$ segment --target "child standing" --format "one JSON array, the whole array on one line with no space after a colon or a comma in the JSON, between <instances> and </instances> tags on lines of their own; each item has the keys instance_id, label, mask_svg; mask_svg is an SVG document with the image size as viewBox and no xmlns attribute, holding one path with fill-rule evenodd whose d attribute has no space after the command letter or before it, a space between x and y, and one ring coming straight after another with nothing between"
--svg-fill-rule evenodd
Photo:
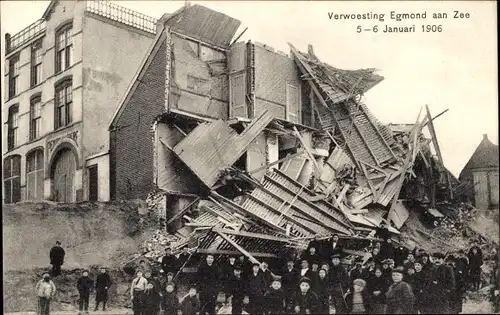
<instances>
[{"instance_id":1,"label":"child standing","mask_svg":"<svg viewBox=\"0 0 500 315\"><path fill-rule=\"evenodd\" d=\"M94 281L89 278L89 274L88 271L84 271L82 275L83 276L79 278L77 282L77 287L79 294L79 314L83 314L82 313L84 310L86 314L88 314L88 310L89 304L90 293L94 286Z\"/></svg>"},{"instance_id":2,"label":"child standing","mask_svg":"<svg viewBox=\"0 0 500 315\"><path fill-rule=\"evenodd\" d=\"M179 301L175 293L174 292L174 284L170 283L168 283L166 287L166 292L163 297L162 310L163 308L164 314L165 315L177 315L177 311L179 310Z\"/></svg>"},{"instance_id":3,"label":"child standing","mask_svg":"<svg viewBox=\"0 0 500 315\"><path fill-rule=\"evenodd\" d=\"M196 295L197 293L196 288L192 287L191 287L187 296L182 300L180 308L182 312L183 315L193 315L197 313L199 311L200 307L200 302Z\"/></svg>"},{"instance_id":4,"label":"child standing","mask_svg":"<svg viewBox=\"0 0 500 315\"><path fill-rule=\"evenodd\" d=\"M301 289L293 295L295 296L292 299L290 308L294 314L317 314L318 302L318 298L316 294L310 289L311 283L310 278L301 278L299 288Z\"/></svg>"},{"instance_id":5,"label":"child standing","mask_svg":"<svg viewBox=\"0 0 500 315\"><path fill-rule=\"evenodd\" d=\"M367 290L365 290L366 285L366 281L362 279L355 279L353 282L353 292L349 292L346 296L346 301L348 308L349 314L365 314L369 313L369 295Z\"/></svg>"},{"instance_id":6,"label":"child standing","mask_svg":"<svg viewBox=\"0 0 500 315\"><path fill-rule=\"evenodd\" d=\"M281 281L276 278L272 280L271 288L265 293L264 300L265 301L264 306L264 314L284 314L285 309L284 306L284 293L281 287Z\"/></svg>"}]
</instances>

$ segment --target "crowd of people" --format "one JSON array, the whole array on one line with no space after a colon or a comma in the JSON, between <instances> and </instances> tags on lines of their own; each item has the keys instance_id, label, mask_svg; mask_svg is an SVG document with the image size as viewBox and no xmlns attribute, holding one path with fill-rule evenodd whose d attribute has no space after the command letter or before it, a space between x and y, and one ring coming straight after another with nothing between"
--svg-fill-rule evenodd
<instances>
[{"instance_id":1,"label":"crowd of people","mask_svg":"<svg viewBox=\"0 0 500 315\"><path fill-rule=\"evenodd\" d=\"M252 262L244 256L230 257L226 261L216 263L213 255L208 254L198 268L194 284L185 296L179 296L176 277L190 256L186 248L177 258L168 247L162 259L159 272L153 270L145 260L140 261L130 288L130 293L134 314L141 315L215 314L219 293L223 291L227 303L231 305L231 314L242 314L243 310L250 314L329 314L332 306L337 314L461 314L464 293L468 290L479 290L481 285L481 267L483 263L483 252L474 242L468 252L462 251L443 253L437 252L430 255L423 249L415 248L411 251L403 246L395 246L389 237L374 245L368 261L356 260L348 269L341 262L343 240L335 235L326 242L315 239L310 242L308 248L298 257L294 254L282 260L282 269L274 268L272 273L266 262ZM80 312L88 312L90 292L96 289L96 311L100 302L105 310L111 280L105 268L101 268L95 282L89 278L88 271L84 271L77 283L80 299L79 304ZM37 285L40 314L48 314L48 302L55 292L55 286L47 272ZM493 296L498 300L498 287ZM53 272L59 273L61 268L53 268Z\"/></svg>"}]
</instances>

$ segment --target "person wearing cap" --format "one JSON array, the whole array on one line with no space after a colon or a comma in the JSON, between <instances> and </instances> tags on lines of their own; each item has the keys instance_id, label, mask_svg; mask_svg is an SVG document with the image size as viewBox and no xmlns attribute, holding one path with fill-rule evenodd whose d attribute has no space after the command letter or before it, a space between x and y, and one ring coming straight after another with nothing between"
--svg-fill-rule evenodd
<instances>
[{"instance_id":1,"label":"person wearing cap","mask_svg":"<svg viewBox=\"0 0 500 315\"><path fill-rule=\"evenodd\" d=\"M231 314L242 314L245 296L247 296L247 284L246 280L242 276L242 269L240 265L236 265L233 271L233 275L230 279L228 289L229 298L231 301L231 305L232 309Z\"/></svg>"},{"instance_id":2,"label":"person wearing cap","mask_svg":"<svg viewBox=\"0 0 500 315\"><path fill-rule=\"evenodd\" d=\"M153 283L148 283L148 284L144 293L144 304L143 315L157 315L160 313L161 297L158 291L159 288L156 288Z\"/></svg>"},{"instance_id":3,"label":"person wearing cap","mask_svg":"<svg viewBox=\"0 0 500 315\"><path fill-rule=\"evenodd\" d=\"M481 284L481 267L483 264L483 254L476 242L472 242L472 245L468 253L469 267L469 281L474 291L479 291Z\"/></svg>"},{"instance_id":4,"label":"person wearing cap","mask_svg":"<svg viewBox=\"0 0 500 315\"><path fill-rule=\"evenodd\" d=\"M293 295L297 289L299 284L298 283L300 276L299 272L294 266L294 260L290 257L287 262L286 266L283 270L281 274L282 274L282 285L285 297L285 301L287 306Z\"/></svg>"},{"instance_id":5,"label":"person wearing cap","mask_svg":"<svg viewBox=\"0 0 500 315\"><path fill-rule=\"evenodd\" d=\"M285 314L284 299L284 293L281 287L281 280L277 277L273 277L272 282L270 288L266 292L264 296L264 314Z\"/></svg>"},{"instance_id":6,"label":"person wearing cap","mask_svg":"<svg viewBox=\"0 0 500 315\"><path fill-rule=\"evenodd\" d=\"M367 289L366 288L366 281L362 279L355 279L353 282L353 290L346 294L345 300L346 298L347 308L349 314L366 314L371 313L370 306L370 297Z\"/></svg>"},{"instance_id":7,"label":"person wearing cap","mask_svg":"<svg viewBox=\"0 0 500 315\"><path fill-rule=\"evenodd\" d=\"M200 301L200 315L204 315L206 313L211 314L215 314L215 310L216 302L218 291L218 287L220 276L218 266L214 262L214 257L212 254L208 254L205 261L199 266L197 273L197 279L198 289Z\"/></svg>"},{"instance_id":8,"label":"person wearing cap","mask_svg":"<svg viewBox=\"0 0 500 315\"><path fill-rule=\"evenodd\" d=\"M101 267L99 273L96 278L95 286L96 292L96 303L94 311L97 311L100 303L102 302L103 306L103 311L107 310L106 309L106 304L108 300L108 291L112 284L111 278L109 274L107 272L105 267Z\"/></svg>"},{"instance_id":9,"label":"person wearing cap","mask_svg":"<svg viewBox=\"0 0 500 315\"><path fill-rule=\"evenodd\" d=\"M78 279L77 283L77 287L79 294L79 314L83 314L82 313L84 310L87 315L88 311L90 294L94 286L93 280L89 278L89 273L86 269L84 272L83 270L82 276Z\"/></svg>"},{"instance_id":10,"label":"person wearing cap","mask_svg":"<svg viewBox=\"0 0 500 315\"><path fill-rule=\"evenodd\" d=\"M195 287L191 287L189 290L188 295L185 296L181 301L180 307L181 313L186 315L189 314L195 314L199 311L200 307L200 302L198 298L197 297L197 292ZM241 312L239 313L231 313L234 314L241 314ZM234 309L234 304L233 306L233 311Z\"/></svg>"},{"instance_id":11,"label":"person wearing cap","mask_svg":"<svg viewBox=\"0 0 500 315\"><path fill-rule=\"evenodd\" d=\"M54 283L50 278L50 273L46 272L42 275L42 279L38 281L35 287L35 291L38 297L37 314L42 315L50 315L50 303L55 295L56 291L56 287Z\"/></svg>"},{"instance_id":12,"label":"person wearing cap","mask_svg":"<svg viewBox=\"0 0 500 315\"><path fill-rule=\"evenodd\" d=\"M414 312L413 305L414 307L414 295L412 291L411 286L407 283L403 281L404 268L398 267L392 270L392 276L393 284L391 284L386 294L386 300L387 304L386 309L386 314L413 314Z\"/></svg>"},{"instance_id":13,"label":"person wearing cap","mask_svg":"<svg viewBox=\"0 0 500 315\"><path fill-rule=\"evenodd\" d=\"M188 251L188 246L184 246L182 249L182 251L179 255L178 259L180 267L181 266L182 266L186 263L190 256L190 255Z\"/></svg>"},{"instance_id":14,"label":"person wearing cap","mask_svg":"<svg viewBox=\"0 0 500 315\"><path fill-rule=\"evenodd\" d=\"M362 259L355 259L354 263L354 267L350 270L349 274L351 282L351 288L352 290L353 281L356 279L361 279L362 277L363 270L362 265Z\"/></svg>"},{"instance_id":15,"label":"person wearing cap","mask_svg":"<svg viewBox=\"0 0 500 315\"><path fill-rule=\"evenodd\" d=\"M236 257L232 256L231 255L223 266L222 275L221 274L223 283L226 303L230 295L230 292L229 283L234 274L234 269L236 265Z\"/></svg>"},{"instance_id":16,"label":"person wearing cap","mask_svg":"<svg viewBox=\"0 0 500 315\"><path fill-rule=\"evenodd\" d=\"M348 274L346 270L340 263L340 255L336 254L332 256L332 265L329 272L330 290L330 294L332 298L336 314L346 313L347 305L344 299L345 295L349 289L350 283L350 279Z\"/></svg>"},{"instance_id":17,"label":"person wearing cap","mask_svg":"<svg viewBox=\"0 0 500 315\"><path fill-rule=\"evenodd\" d=\"M388 289L389 285L387 279L383 275L381 267L375 267L374 274L368 279L367 284L367 290L369 294L369 299L371 306L371 310L373 314L383 314L385 309L386 299L385 295Z\"/></svg>"},{"instance_id":18,"label":"person wearing cap","mask_svg":"<svg viewBox=\"0 0 500 315\"><path fill-rule=\"evenodd\" d=\"M425 291L427 282L429 277L427 272L423 270L423 266L422 261L419 259L415 261L414 266L415 270L413 287L412 287L415 298L414 308L415 312L418 312L422 314L428 314L427 292Z\"/></svg>"},{"instance_id":19,"label":"person wearing cap","mask_svg":"<svg viewBox=\"0 0 500 315\"><path fill-rule=\"evenodd\" d=\"M299 282L299 291L295 292L290 304L288 306L288 314L292 313L297 314L319 314L317 309L319 303L317 295L310 289L311 285L310 279L306 277L302 277Z\"/></svg>"},{"instance_id":20,"label":"person wearing cap","mask_svg":"<svg viewBox=\"0 0 500 315\"><path fill-rule=\"evenodd\" d=\"M175 274L177 273L180 267L180 262L178 258L174 255L172 253L172 249L168 246L165 250L165 254L162 259L161 262L161 267L165 274L165 275L169 272L171 272Z\"/></svg>"},{"instance_id":21,"label":"person wearing cap","mask_svg":"<svg viewBox=\"0 0 500 315\"><path fill-rule=\"evenodd\" d=\"M428 299L427 301L430 307L430 311L434 314L445 314L450 312L450 301L451 295L455 288L455 285L453 271L450 267L446 266L443 262L445 255L439 252L433 254L433 261L434 265L429 274L429 280L427 283L426 290L428 294Z\"/></svg>"},{"instance_id":22,"label":"person wearing cap","mask_svg":"<svg viewBox=\"0 0 500 315\"><path fill-rule=\"evenodd\" d=\"M247 279L248 283L248 295L249 299L248 308L250 314L261 314L263 310L263 298L266 291L267 290L266 283L261 270L260 269L260 264L256 262L253 265L252 272Z\"/></svg>"},{"instance_id":23,"label":"person wearing cap","mask_svg":"<svg viewBox=\"0 0 500 315\"><path fill-rule=\"evenodd\" d=\"M167 283L166 287L166 291L162 298L162 305L163 315L177 315L180 306L178 298L174 290L176 286L172 283ZM203 314L205 313L200 313Z\"/></svg>"},{"instance_id":24,"label":"person wearing cap","mask_svg":"<svg viewBox=\"0 0 500 315\"><path fill-rule=\"evenodd\" d=\"M463 281L463 278L458 269L456 264L456 260L455 256L450 254L446 258L446 263L453 271L454 278L455 282L455 289L451 292L450 297L450 309L452 314L458 314L462 312L463 302L463 296L465 292L465 285Z\"/></svg>"},{"instance_id":25,"label":"person wearing cap","mask_svg":"<svg viewBox=\"0 0 500 315\"><path fill-rule=\"evenodd\" d=\"M327 270L323 268L318 271L318 275L312 283L312 290L317 294L318 298L318 314L329 314L329 283Z\"/></svg>"},{"instance_id":26,"label":"person wearing cap","mask_svg":"<svg viewBox=\"0 0 500 315\"><path fill-rule=\"evenodd\" d=\"M61 271L61 267L64 263L65 254L65 250L62 248L61 243L60 241L56 241L56 245L52 247L49 254L50 258L50 263L52 266L52 277L56 277L60 275Z\"/></svg>"},{"instance_id":27,"label":"person wearing cap","mask_svg":"<svg viewBox=\"0 0 500 315\"><path fill-rule=\"evenodd\" d=\"M141 315L143 311L144 303L144 295L147 285L147 280L143 276L142 270L138 270L136 274L136 278L133 279L130 290L131 294L132 306L134 315Z\"/></svg>"},{"instance_id":28,"label":"person wearing cap","mask_svg":"<svg viewBox=\"0 0 500 315\"><path fill-rule=\"evenodd\" d=\"M271 285L273 281L273 276L271 272L268 268L268 266L267 262L263 261L261 264L260 268L261 268L262 277L264 278L264 281L266 289L268 289Z\"/></svg>"}]
</instances>

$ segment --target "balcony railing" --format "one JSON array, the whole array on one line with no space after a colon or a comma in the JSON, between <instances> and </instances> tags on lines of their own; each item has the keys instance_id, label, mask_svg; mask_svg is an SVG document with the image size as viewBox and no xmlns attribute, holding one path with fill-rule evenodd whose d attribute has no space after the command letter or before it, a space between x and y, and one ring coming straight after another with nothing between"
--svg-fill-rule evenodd
<instances>
[{"instance_id":1,"label":"balcony railing","mask_svg":"<svg viewBox=\"0 0 500 315\"><path fill-rule=\"evenodd\" d=\"M98 15L115 21L121 23L137 28L150 33L155 34L156 32L156 25L157 19L121 6L105 1L91 0L87 1L86 10L87 11Z\"/></svg>"},{"instance_id":2,"label":"balcony railing","mask_svg":"<svg viewBox=\"0 0 500 315\"><path fill-rule=\"evenodd\" d=\"M35 22L19 32L11 37L10 36L10 40L6 40L6 49L8 53L23 45L25 43L29 41L36 36L44 32L46 27L46 22L42 19Z\"/></svg>"}]
</instances>

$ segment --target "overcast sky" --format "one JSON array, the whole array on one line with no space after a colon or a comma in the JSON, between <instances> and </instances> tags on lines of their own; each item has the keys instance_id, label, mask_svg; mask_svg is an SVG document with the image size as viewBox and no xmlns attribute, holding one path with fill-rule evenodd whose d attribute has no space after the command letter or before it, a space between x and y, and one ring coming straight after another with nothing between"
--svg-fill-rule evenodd
<instances>
[{"instance_id":1,"label":"overcast sky","mask_svg":"<svg viewBox=\"0 0 500 315\"><path fill-rule=\"evenodd\" d=\"M445 164L457 177L486 132L493 143L498 144L497 39L496 1L479 1L379 2L345 1L339 2L257 1L193 1L238 19L243 23L240 29L249 28L240 39L258 41L289 54L288 41L301 51L307 51L307 44L312 44L316 54L320 59L338 68L350 69L363 68L377 68L385 79L365 95L365 102L379 119L386 123L414 123L422 106L428 104L433 116L446 109L450 110L434 122ZM3 39L6 32L15 34L41 17L50 1L1 1L1 30ZM112 1L118 4L157 18L166 12L172 12L183 5L185 1ZM329 20L328 12L335 14L370 13L385 14L385 21L371 20L354 21L350 20ZM398 13L427 13L427 19L396 22L390 19L390 11ZM416 26L417 33L397 34L381 33L385 26ZM442 25L442 32L424 33L420 29L423 24ZM431 14L445 11L449 15L447 20L432 20ZM378 33L368 32L356 33L357 25L368 29L378 24ZM471 14L469 19L453 19L454 10ZM4 57L2 53L2 72L4 68Z\"/></svg>"}]
</instances>

